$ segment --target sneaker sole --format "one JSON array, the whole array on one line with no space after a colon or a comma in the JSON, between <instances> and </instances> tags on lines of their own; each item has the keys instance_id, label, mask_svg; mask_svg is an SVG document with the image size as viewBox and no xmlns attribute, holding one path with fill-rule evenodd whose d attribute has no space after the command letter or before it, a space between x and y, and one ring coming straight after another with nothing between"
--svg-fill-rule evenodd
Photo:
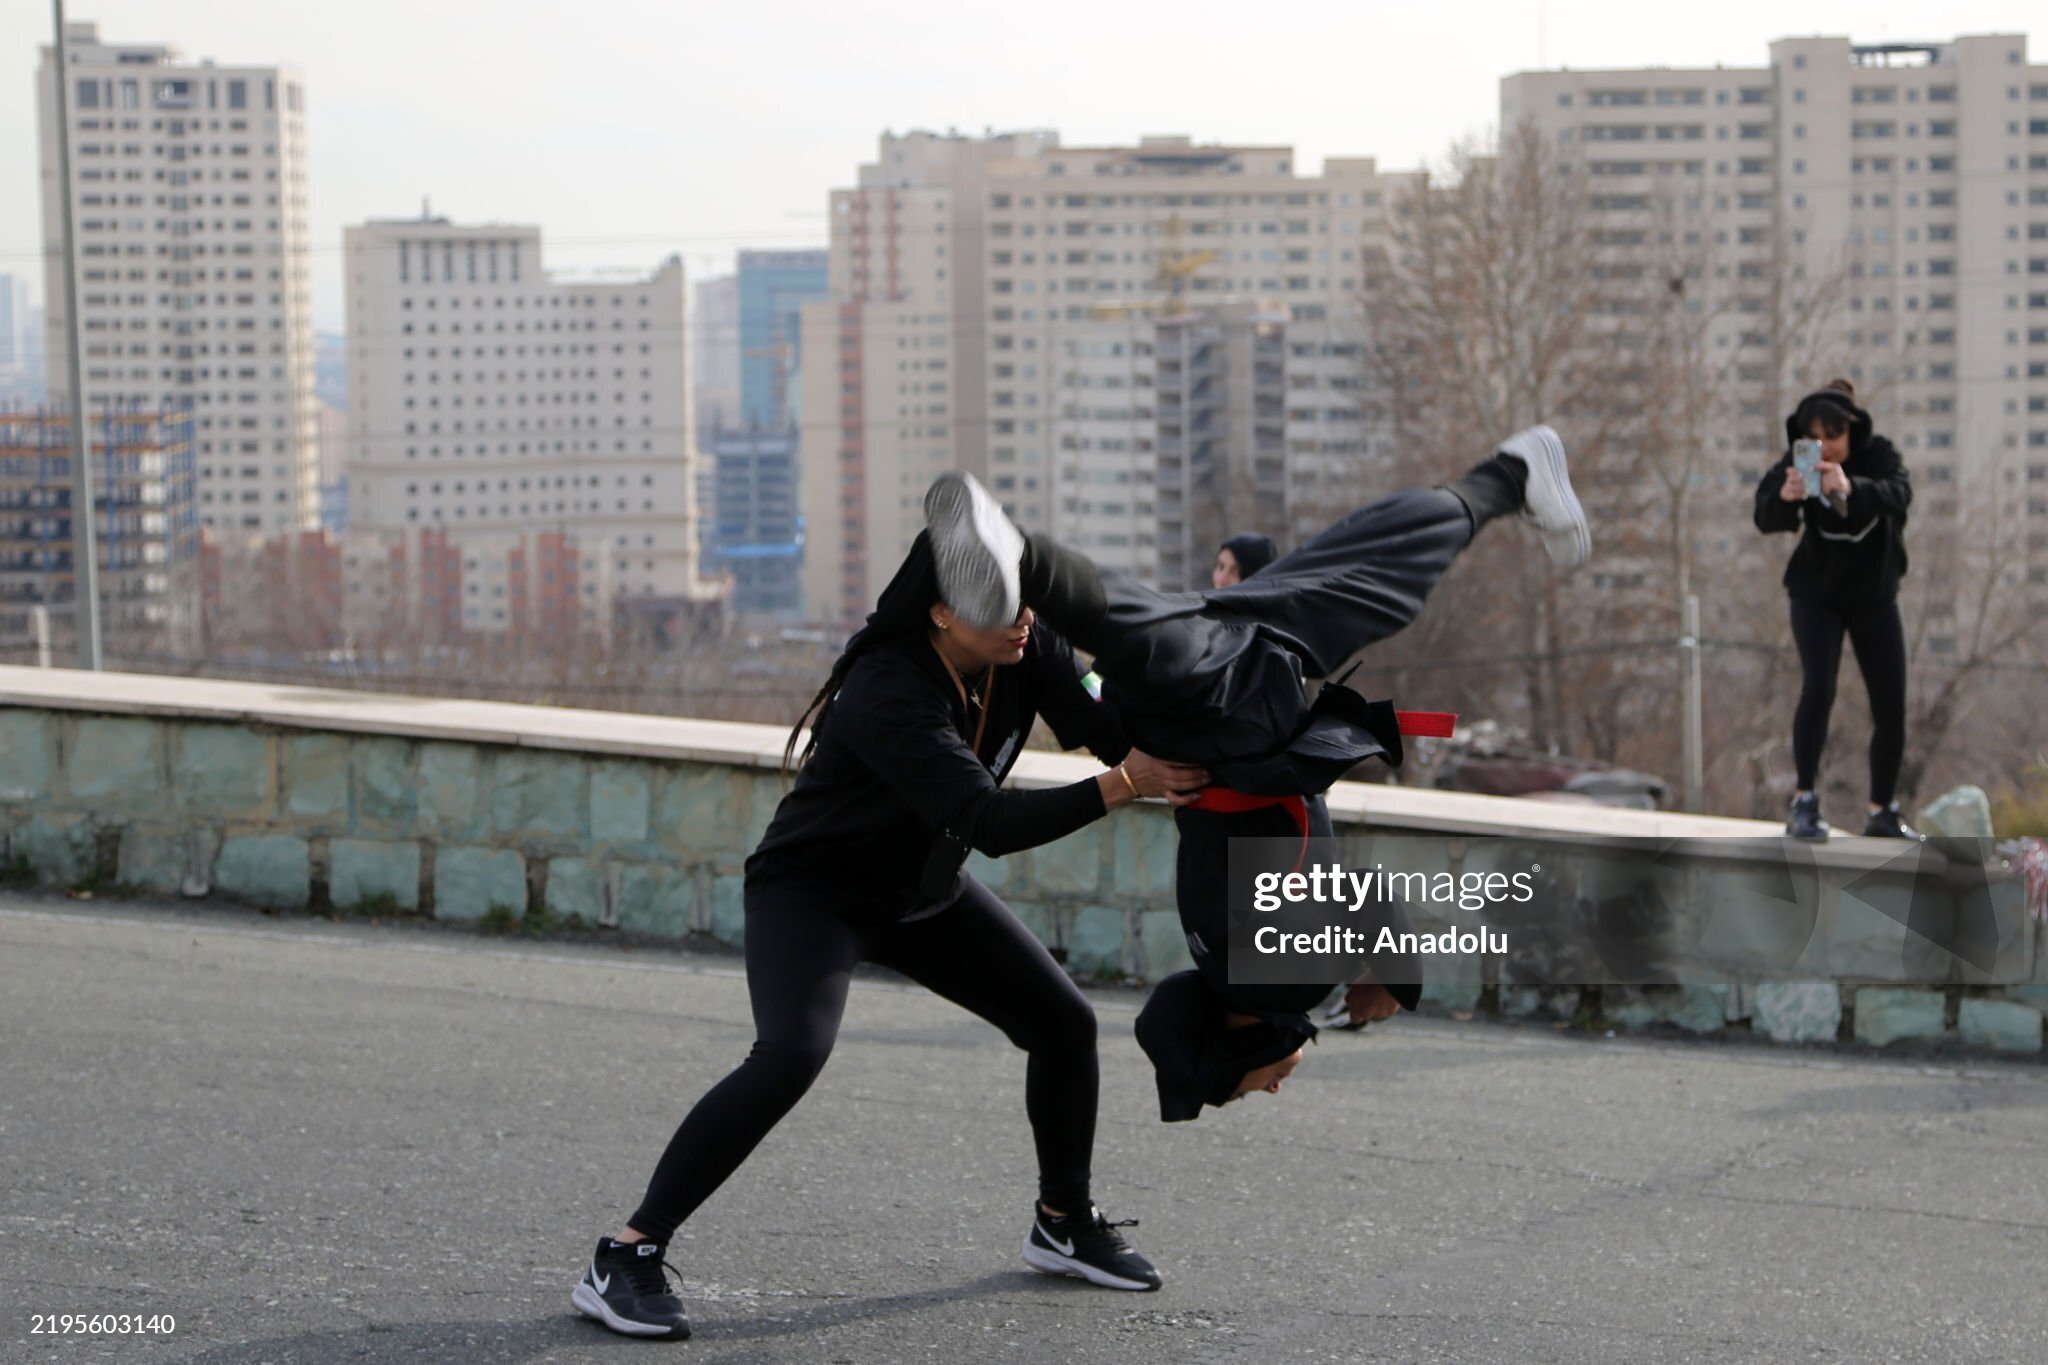
<instances>
[{"instance_id":1,"label":"sneaker sole","mask_svg":"<svg viewBox=\"0 0 2048 1365\"><path fill-rule=\"evenodd\" d=\"M1129 1279L1036 1245L1028 1234L1023 1249L1023 1257L1027 1264L1041 1273L1081 1278L1102 1287L1135 1292L1153 1292L1161 1287L1159 1283Z\"/></svg>"},{"instance_id":2,"label":"sneaker sole","mask_svg":"<svg viewBox=\"0 0 2048 1365\"><path fill-rule=\"evenodd\" d=\"M1019 572L1024 545L1021 536L987 492L967 474L952 473L940 476L926 496L925 511L937 572L943 589L947 584L989 586L1004 596L996 603L948 604L974 627L993 630L1014 623L1020 612Z\"/></svg>"},{"instance_id":3,"label":"sneaker sole","mask_svg":"<svg viewBox=\"0 0 2048 1365\"><path fill-rule=\"evenodd\" d=\"M687 1321L672 1327L636 1322L619 1316L587 1282L577 1285L572 1295L572 1303L584 1315L600 1322L614 1332L635 1337L687 1340L692 1332Z\"/></svg>"},{"instance_id":4,"label":"sneaker sole","mask_svg":"<svg viewBox=\"0 0 2048 1365\"><path fill-rule=\"evenodd\" d=\"M1583 509L1569 481L1566 450L1552 427L1537 426L1517 435L1528 438L1504 449L1523 458L1529 472L1525 500L1530 518L1541 530L1548 555L1562 567L1575 567L1589 559L1593 545Z\"/></svg>"}]
</instances>

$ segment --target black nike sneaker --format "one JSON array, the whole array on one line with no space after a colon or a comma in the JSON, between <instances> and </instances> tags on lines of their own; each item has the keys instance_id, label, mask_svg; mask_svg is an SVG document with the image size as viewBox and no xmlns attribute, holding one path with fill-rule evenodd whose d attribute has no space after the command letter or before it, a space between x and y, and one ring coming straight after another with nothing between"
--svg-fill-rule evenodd
<instances>
[{"instance_id":1,"label":"black nike sneaker","mask_svg":"<svg viewBox=\"0 0 2048 1365\"><path fill-rule=\"evenodd\" d=\"M1118 1229L1137 1225L1138 1219L1111 1222L1092 1205L1087 1214L1056 1217L1035 1208L1032 1227L1023 1245L1024 1260L1035 1269L1045 1273L1079 1277L1108 1288L1145 1292L1160 1289L1163 1279L1149 1261L1130 1249Z\"/></svg>"},{"instance_id":2,"label":"black nike sneaker","mask_svg":"<svg viewBox=\"0 0 2048 1365\"><path fill-rule=\"evenodd\" d=\"M1925 842L1925 837L1904 821L1895 802L1869 816L1863 832L1866 837L1894 838L1917 842Z\"/></svg>"},{"instance_id":3,"label":"black nike sneaker","mask_svg":"<svg viewBox=\"0 0 2048 1365\"><path fill-rule=\"evenodd\" d=\"M681 1298L672 1292L664 1272L663 1245L647 1240L627 1244L605 1237L598 1242L590 1263L571 1296L575 1308L617 1333L636 1337L681 1340L690 1338L691 1326Z\"/></svg>"},{"instance_id":4,"label":"black nike sneaker","mask_svg":"<svg viewBox=\"0 0 2048 1365\"><path fill-rule=\"evenodd\" d=\"M1796 795L1792 802L1785 832L1792 837L1807 840L1824 840L1829 836L1830 827L1821 814L1817 793L1808 793L1804 795Z\"/></svg>"}]
</instances>

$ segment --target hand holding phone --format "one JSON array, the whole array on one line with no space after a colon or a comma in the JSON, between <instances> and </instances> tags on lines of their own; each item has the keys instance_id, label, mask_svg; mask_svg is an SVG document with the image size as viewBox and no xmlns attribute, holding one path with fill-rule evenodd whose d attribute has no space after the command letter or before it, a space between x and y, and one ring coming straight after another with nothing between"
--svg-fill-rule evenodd
<instances>
[{"instance_id":1,"label":"hand holding phone","mask_svg":"<svg viewBox=\"0 0 2048 1365\"><path fill-rule=\"evenodd\" d=\"M1820 474L1822 463L1822 443L1813 439L1799 439L1793 443L1793 469L1799 474L1808 498L1823 499L1822 479Z\"/></svg>"}]
</instances>

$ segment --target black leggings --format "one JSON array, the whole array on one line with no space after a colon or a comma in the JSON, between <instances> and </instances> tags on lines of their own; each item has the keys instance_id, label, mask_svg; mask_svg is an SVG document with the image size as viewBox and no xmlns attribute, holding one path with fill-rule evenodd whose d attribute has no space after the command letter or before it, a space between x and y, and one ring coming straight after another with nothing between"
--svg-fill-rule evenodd
<instances>
[{"instance_id":1,"label":"black leggings","mask_svg":"<svg viewBox=\"0 0 2048 1365\"><path fill-rule=\"evenodd\" d=\"M1794 721L1794 746L1798 790L1813 791L1826 741L1845 632L1848 636L1864 680L1874 724L1869 750L1870 802L1881 807L1893 802L1905 738L1906 658L1902 619L1896 601L1877 606L1844 609L1819 601L1794 597L1790 601L1791 623L1803 670L1803 683Z\"/></svg>"},{"instance_id":2,"label":"black leggings","mask_svg":"<svg viewBox=\"0 0 2048 1365\"><path fill-rule=\"evenodd\" d=\"M744 958L757 1038L746 1060L702 1097L680 1125L660 1159L631 1227L650 1239L666 1243L680 1224L723 1183L807 1091L831 1053L844 1011L853 967L864 960L888 966L993 1024L1029 1055L1024 1097L1038 1155L1041 1200L1050 1208L1069 1213L1088 1210L1091 1156L1097 1112L1096 1018L1088 1001L1042 945L987 888L968 876L960 898L935 915L905 923L860 928L834 912L827 897L782 887L748 887Z\"/></svg>"}]
</instances>

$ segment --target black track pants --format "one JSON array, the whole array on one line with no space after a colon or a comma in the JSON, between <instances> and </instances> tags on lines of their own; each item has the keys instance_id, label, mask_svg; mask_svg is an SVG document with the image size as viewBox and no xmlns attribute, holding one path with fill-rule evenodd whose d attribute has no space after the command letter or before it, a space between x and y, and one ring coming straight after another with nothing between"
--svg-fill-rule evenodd
<instances>
[{"instance_id":1,"label":"black track pants","mask_svg":"<svg viewBox=\"0 0 2048 1365\"><path fill-rule=\"evenodd\" d=\"M1089 1208L1090 1165L1097 1110L1096 1017L1087 1000L1040 943L987 888L967 877L963 894L940 913L914 921L873 927L853 926L830 908L828 897L784 887L749 887L745 939L746 969L757 1038L746 1060L702 1097L680 1125L660 1159L631 1227L662 1243L741 1163L806 1092L831 1054L846 1003L852 969L863 960L888 966L993 1024L1029 1055L1024 1096L1040 1167L1040 1199L1064 1213ZM920 1135L914 1128L904 1133L906 1169L892 1175L904 1180Z\"/></svg>"}]
</instances>

